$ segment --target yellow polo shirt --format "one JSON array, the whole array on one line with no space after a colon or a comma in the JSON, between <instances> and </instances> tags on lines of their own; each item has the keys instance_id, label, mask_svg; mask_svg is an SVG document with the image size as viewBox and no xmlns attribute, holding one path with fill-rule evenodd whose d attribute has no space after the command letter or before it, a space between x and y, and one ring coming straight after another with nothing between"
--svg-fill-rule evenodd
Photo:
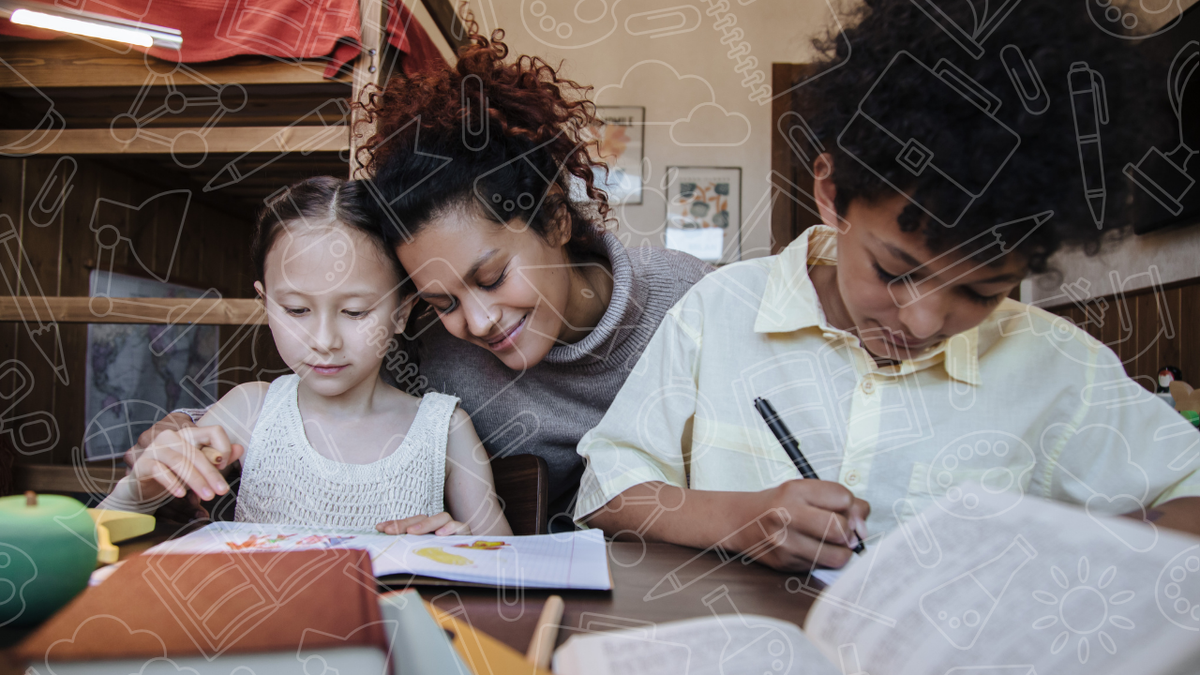
<instances>
[{"instance_id":1,"label":"yellow polo shirt","mask_svg":"<svg viewBox=\"0 0 1200 675\"><path fill-rule=\"evenodd\" d=\"M872 534L885 533L944 494L960 517L983 519L996 514L979 512L978 490L1006 494L1011 505L1028 494L1084 505L1094 514L1123 513L1179 497L1200 495L1200 434L1176 412L1128 377L1113 351L1058 316L1011 300L1003 301L979 327L953 337L898 365L880 367L852 334L828 325L807 271L809 264L836 264L836 231L817 225L777 256L732 264L702 279L670 310L600 424L583 437L577 449L587 462L574 515L577 523L631 486L654 480L699 490L759 491L800 476L751 403L756 396L770 400L822 480L835 480L872 505L868 526Z\"/></svg>"}]
</instances>

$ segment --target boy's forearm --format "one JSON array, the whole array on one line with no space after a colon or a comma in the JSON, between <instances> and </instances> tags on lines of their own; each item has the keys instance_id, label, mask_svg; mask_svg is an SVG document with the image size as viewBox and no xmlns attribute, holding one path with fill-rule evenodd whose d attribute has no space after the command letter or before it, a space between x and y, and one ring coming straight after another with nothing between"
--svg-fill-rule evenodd
<instances>
[{"instance_id":1,"label":"boy's forearm","mask_svg":"<svg viewBox=\"0 0 1200 675\"><path fill-rule=\"evenodd\" d=\"M703 549L717 543L746 524L737 520L736 514L742 511L738 507L753 497L756 493L720 492L685 489L660 483L645 483L630 488L588 519L588 526L601 529L611 536L624 531L638 532L648 541L663 542Z\"/></svg>"},{"instance_id":2,"label":"boy's forearm","mask_svg":"<svg viewBox=\"0 0 1200 675\"><path fill-rule=\"evenodd\" d=\"M1169 501L1148 510L1145 516L1146 520L1159 526L1200 536L1200 497L1184 497Z\"/></svg>"}]
</instances>

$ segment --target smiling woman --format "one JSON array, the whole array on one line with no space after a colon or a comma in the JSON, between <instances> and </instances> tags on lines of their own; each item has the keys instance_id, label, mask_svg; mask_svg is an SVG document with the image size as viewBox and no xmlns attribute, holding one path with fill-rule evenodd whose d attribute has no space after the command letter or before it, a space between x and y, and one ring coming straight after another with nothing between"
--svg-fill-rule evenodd
<instances>
[{"instance_id":1,"label":"smiling woman","mask_svg":"<svg viewBox=\"0 0 1200 675\"><path fill-rule=\"evenodd\" d=\"M584 132L594 120L594 106L585 99L587 89L561 77L543 60L525 55L509 62L500 31L489 40L474 34L455 67L413 77L393 79L367 106L378 131L366 147L372 208L428 311L428 320L407 331L416 338L420 369L431 389L459 396L491 456L531 453L544 457L550 468L551 528L568 525L583 465L575 449L583 434L598 423L669 308L711 268L693 257L657 248L626 249L605 227L609 218L606 197L595 185Z\"/></svg>"}]
</instances>

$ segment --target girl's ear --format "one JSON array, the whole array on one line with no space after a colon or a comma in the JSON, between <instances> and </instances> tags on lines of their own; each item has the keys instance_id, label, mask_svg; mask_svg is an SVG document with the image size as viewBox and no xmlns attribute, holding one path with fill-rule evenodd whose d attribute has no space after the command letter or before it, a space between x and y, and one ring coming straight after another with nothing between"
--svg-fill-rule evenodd
<instances>
[{"instance_id":1,"label":"girl's ear","mask_svg":"<svg viewBox=\"0 0 1200 675\"><path fill-rule=\"evenodd\" d=\"M254 281L254 287L258 295L259 299L266 301L265 289L261 281Z\"/></svg>"},{"instance_id":2,"label":"girl's ear","mask_svg":"<svg viewBox=\"0 0 1200 675\"><path fill-rule=\"evenodd\" d=\"M394 312L392 317L394 334L399 334L403 332L414 306L417 301L417 297L415 293L402 300L400 305Z\"/></svg>"}]
</instances>

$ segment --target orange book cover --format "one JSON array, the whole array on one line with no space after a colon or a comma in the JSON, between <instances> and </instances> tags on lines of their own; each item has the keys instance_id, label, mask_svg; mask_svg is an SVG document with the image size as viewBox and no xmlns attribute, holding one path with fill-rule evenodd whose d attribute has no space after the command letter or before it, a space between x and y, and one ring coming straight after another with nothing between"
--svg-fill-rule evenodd
<instances>
[{"instance_id":1,"label":"orange book cover","mask_svg":"<svg viewBox=\"0 0 1200 675\"><path fill-rule=\"evenodd\" d=\"M347 647L375 646L386 655L389 651L368 553L358 550L333 549L297 552L213 553L190 555L141 555L129 560L101 585L89 588L30 636L19 648L18 656L35 664L120 659L170 658L174 660L197 657L210 661L225 654L279 652L291 655Z\"/></svg>"}]
</instances>

